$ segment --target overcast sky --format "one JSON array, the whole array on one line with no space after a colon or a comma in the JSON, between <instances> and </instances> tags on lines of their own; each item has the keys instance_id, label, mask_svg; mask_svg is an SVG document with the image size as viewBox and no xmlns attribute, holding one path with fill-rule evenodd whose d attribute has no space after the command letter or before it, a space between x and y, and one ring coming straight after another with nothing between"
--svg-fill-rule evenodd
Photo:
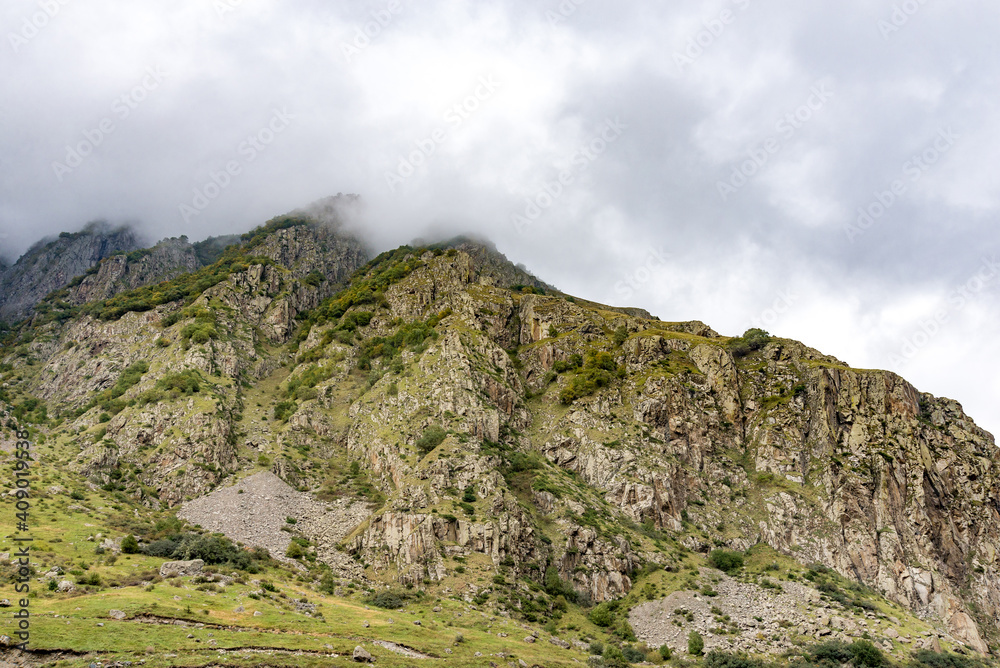
<instances>
[{"instance_id":1,"label":"overcast sky","mask_svg":"<svg viewBox=\"0 0 1000 668\"><path fill-rule=\"evenodd\" d=\"M1000 328L998 246L1000 114L999 8L994 0L965 0L961 3L879 0L662 2L616 3L593 0L479 2L200 0L130 3L101 0L7 0L0 5L0 250L14 258L38 238L100 219L133 223L151 239L242 232L276 215L339 191L364 197L366 234L377 249L456 231L477 231L542 278L568 292L606 303L641 306L665 320L701 319L723 334L739 334L753 324L804 342L853 366L897 370L921 390L958 399L979 424L1000 434Z\"/></svg>"}]
</instances>

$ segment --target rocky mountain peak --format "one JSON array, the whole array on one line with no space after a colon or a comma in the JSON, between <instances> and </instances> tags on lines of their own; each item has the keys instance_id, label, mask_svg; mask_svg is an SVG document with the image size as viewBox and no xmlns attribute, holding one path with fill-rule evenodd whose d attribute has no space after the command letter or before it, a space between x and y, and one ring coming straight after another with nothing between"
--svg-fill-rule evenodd
<instances>
[{"instance_id":1,"label":"rocky mountain peak","mask_svg":"<svg viewBox=\"0 0 1000 668\"><path fill-rule=\"evenodd\" d=\"M54 238L42 240L34 245L13 264L0 274L0 320L17 321L29 315L35 306L50 292L63 288L71 281L116 252L129 252L142 248L142 241L134 230L126 226L113 226L105 222L100 221L87 224L83 229L75 233L64 232Z\"/></svg>"}]
</instances>

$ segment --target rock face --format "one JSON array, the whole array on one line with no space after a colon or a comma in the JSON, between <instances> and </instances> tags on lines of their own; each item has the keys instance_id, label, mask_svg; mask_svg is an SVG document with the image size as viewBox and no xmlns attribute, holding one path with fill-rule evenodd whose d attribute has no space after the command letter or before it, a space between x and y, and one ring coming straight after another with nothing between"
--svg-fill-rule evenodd
<instances>
[{"instance_id":1,"label":"rock face","mask_svg":"<svg viewBox=\"0 0 1000 668\"><path fill-rule=\"evenodd\" d=\"M141 244L133 231L127 228L114 228L104 223L90 223L79 233L64 233L54 240L40 242L27 251L15 264L9 267L0 274L0 320L14 322L28 316L34 307L50 292L63 288L74 278L81 275L117 251L129 252L140 248Z\"/></svg>"},{"instance_id":2,"label":"rock face","mask_svg":"<svg viewBox=\"0 0 1000 668\"><path fill-rule=\"evenodd\" d=\"M195 270L201 266L193 246L183 238L164 239L152 248L112 255L93 267L77 281L70 282L68 301L74 304L79 304L106 299L125 291L171 279L181 274Z\"/></svg>"},{"instance_id":3,"label":"rock face","mask_svg":"<svg viewBox=\"0 0 1000 668\"><path fill-rule=\"evenodd\" d=\"M927 395L890 372L855 370L796 341L772 339L753 346L719 335L703 322L665 323L640 310L606 307L556 293L489 247L464 238L431 250L403 248L373 258L339 223L351 199L320 202L248 237L242 264L195 296L103 321L84 316L49 324L18 343L37 363L5 349L1 358L23 376L17 388L64 412L66 440L79 447L75 470L151 505L182 506L181 515L250 545L263 544L281 559L289 544L288 521L340 575L421 584L480 569L457 593L471 603L488 599L502 613L531 613L531 597L503 588L528 577L552 590L568 586L599 603L630 592L646 563L675 568L679 557L666 541L703 553L715 545L742 550L763 542L803 563L821 564L944 626L949 637L984 652L1000 618L1000 463L993 437L977 427L956 402ZM107 292L97 277L128 276L133 265L106 260L80 298ZM242 471L255 473L234 486L229 478ZM163 257L188 256L174 244Z\"/></svg>"}]
</instances>

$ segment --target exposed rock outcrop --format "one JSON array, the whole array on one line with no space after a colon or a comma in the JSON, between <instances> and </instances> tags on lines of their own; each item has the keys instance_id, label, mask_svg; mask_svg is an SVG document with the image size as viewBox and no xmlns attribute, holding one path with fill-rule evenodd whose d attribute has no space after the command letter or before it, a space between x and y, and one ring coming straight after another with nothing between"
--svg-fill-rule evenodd
<instances>
[{"instance_id":1,"label":"exposed rock outcrop","mask_svg":"<svg viewBox=\"0 0 1000 668\"><path fill-rule=\"evenodd\" d=\"M127 227L113 228L105 223L91 223L78 233L62 233L57 238L40 242L34 245L12 265L0 274L0 320L13 322L28 316L36 305L49 293L67 286L75 277L79 276L116 252L121 251L129 252L141 248L141 242L133 231Z\"/></svg>"}]
</instances>

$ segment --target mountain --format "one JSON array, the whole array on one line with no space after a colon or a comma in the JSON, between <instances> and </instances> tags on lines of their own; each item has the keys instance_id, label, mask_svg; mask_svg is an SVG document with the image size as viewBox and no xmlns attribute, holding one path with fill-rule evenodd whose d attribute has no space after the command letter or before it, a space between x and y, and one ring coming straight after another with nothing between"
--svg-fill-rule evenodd
<instances>
[{"instance_id":1,"label":"mountain","mask_svg":"<svg viewBox=\"0 0 1000 668\"><path fill-rule=\"evenodd\" d=\"M890 661L969 668L996 649L1000 611L1000 470L995 442L953 401L923 393L892 372L854 369L801 343L752 330L739 337L722 336L702 322L665 323L638 309L600 305L559 292L510 262L487 242L463 237L417 248L406 246L374 256L342 225L354 199L333 198L273 220L224 247L213 264L196 268L189 246L172 239L142 253L108 259L11 334L0 352L4 437L9 452L16 424L30 425L39 453L32 481L38 506L34 572L46 586L37 603L41 629L61 629L52 614L88 625L87 636L37 634L40 649L69 657L96 650L137 658L147 649L113 632L171 619L188 625L156 640L190 665L216 665L217 652L179 634L212 628L219 648L267 647L269 665L293 665L285 652L302 651L318 664L359 644L387 666L422 655L421 665L573 665L574 661L613 666L669 653L697 655L692 633L710 650L801 658L800 665L883 665ZM124 619L93 630L110 605ZM208 565L166 566L164 560L196 558ZM266 629L266 646L246 640L252 629ZM12 567L0 595L14 598Z\"/></svg>"},{"instance_id":2,"label":"mountain","mask_svg":"<svg viewBox=\"0 0 1000 668\"><path fill-rule=\"evenodd\" d=\"M64 287L75 277L81 275L115 252L128 252L139 249L141 245L135 233L127 227L114 228L104 222L89 223L78 233L63 232L55 239L39 242L31 248L12 266L0 269L0 320L17 321L29 315L36 304L49 293Z\"/></svg>"},{"instance_id":3,"label":"mountain","mask_svg":"<svg viewBox=\"0 0 1000 668\"><path fill-rule=\"evenodd\" d=\"M66 297L73 304L83 304L110 298L119 293L173 278L181 274L193 271L202 266L194 247L186 239L172 238L163 240L151 248L113 254L92 267L82 276L69 282Z\"/></svg>"}]
</instances>

